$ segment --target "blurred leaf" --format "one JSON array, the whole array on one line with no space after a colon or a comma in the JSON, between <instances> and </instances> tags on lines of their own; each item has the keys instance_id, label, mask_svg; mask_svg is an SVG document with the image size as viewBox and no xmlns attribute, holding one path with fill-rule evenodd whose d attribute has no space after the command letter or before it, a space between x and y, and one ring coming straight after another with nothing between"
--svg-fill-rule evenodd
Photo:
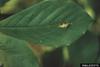
<instances>
[{"instance_id":1,"label":"blurred leaf","mask_svg":"<svg viewBox=\"0 0 100 67\"><path fill-rule=\"evenodd\" d=\"M0 34L0 64L3 64L4 66L5 67L39 67L36 56L34 55L32 51L29 47L27 43L25 41L16 39L2 34Z\"/></svg>"},{"instance_id":2,"label":"blurred leaf","mask_svg":"<svg viewBox=\"0 0 100 67\"><path fill-rule=\"evenodd\" d=\"M82 7L83 7L86 12L93 18L95 18L95 14L93 8L91 4L92 4L93 0L73 0L77 2L77 4L78 4Z\"/></svg>"},{"instance_id":3,"label":"blurred leaf","mask_svg":"<svg viewBox=\"0 0 100 67\"><path fill-rule=\"evenodd\" d=\"M0 22L0 31L11 36L15 36L14 37L26 40L30 42L33 42L35 44L40 44L50 46L58 47L64 45L69 45L75 41L86 32L88 28L91 24L93 21L87 14L84 10L79 7L79 6L72 2L65 2L61 3L57 1L58 2L50 1L43 1L23 11L18 13L18 14L12 16Z\"/></svg>"},{"instance_id":4,"label":"blurred leaf","mask_svg":"<svg viewBox=\"0 0 100 67\"><path fill-rule=\"evenodd\" d=\"M19 11L20 8L18 10L18 7L17 7L19 2L19 0L8 0L2 7L0 7L0 14L11 14L16 12ZM21 7L21 6L20 6Z\"/></svg>"},{"instance_id":5,"label":"blurred leaf","mask_svg":"<svg viewBox=\"0 0 100 67\"><path fill-rule=\"evenodd\" d=\"M71 45L69 48L70 58L71 61L74 65L74 67L80 67L80 64L83 63L96 63L97 59L98 52L99 48L99 44L98 41L97 36L94 35L88 32L89 33L85 33L87 34L85 35L81 38L75 43L73 44L75 45Z\"/></svg>"},{"instance_id":6,"label":"blurred leaf","mask_svg":"<svg viewBox=\"0 0 100 67\"><path fill-rule=\"evenodd\" d=\"M63 58L65 62L69 60L70 60L69 57L69 52L68 47L63 47L62 54L63 52Z\"/></svg>"}]
</instances>

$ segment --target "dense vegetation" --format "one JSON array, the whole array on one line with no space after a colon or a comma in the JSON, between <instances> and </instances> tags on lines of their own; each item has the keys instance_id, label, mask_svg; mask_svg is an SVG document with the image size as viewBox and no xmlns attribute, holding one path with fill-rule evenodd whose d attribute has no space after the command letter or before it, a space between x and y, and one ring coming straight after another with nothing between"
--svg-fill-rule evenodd
<instances>
[{"instance_id":1,"label":"dense vegetation","mask_svg":"<svg viewBox=\"0 0 100 67\"><path fill-rule=\"evenodd\" d=\"M100 63L100 45L99 41L100 27L100 20L99 0L0 0L0 48L0 67L80 67L80 64L83 63Z\"/></svg>"}]
</instances>

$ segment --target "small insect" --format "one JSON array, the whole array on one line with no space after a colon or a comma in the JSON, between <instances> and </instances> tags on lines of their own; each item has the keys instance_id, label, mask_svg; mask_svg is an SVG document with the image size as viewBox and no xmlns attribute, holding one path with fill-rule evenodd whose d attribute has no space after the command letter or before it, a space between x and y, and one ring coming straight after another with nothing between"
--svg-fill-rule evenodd
<instances>
[{"instance_id":1,"label":"small insect","mask_svg":"<svg viewBox=\"0 0 100 67\"><path fill-rule=\"evenodd\" d=\"M62 23L57 26L60 28L68 28L71 23L65 22Z\"/></svg>"}]
</instances>

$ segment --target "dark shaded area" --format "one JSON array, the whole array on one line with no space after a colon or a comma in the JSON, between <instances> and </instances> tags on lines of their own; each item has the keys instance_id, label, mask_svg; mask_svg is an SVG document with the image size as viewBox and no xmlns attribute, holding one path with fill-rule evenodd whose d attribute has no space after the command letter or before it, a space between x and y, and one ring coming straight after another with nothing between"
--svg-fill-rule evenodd
<instances>
[{"instance_id":1,"label":"dark shaded area","mask_svg":"<svg viewBox=\"0 0 100 67\"><path fill-rule=\"evenodd\" d=\"M69 62L64 62L62 51L62 48L58 48L54 50L55 51L45 53L42 59L43 61L42 62L43 66L41 67L73 67L73 64Z\"/></svg>"},{"instance_id":2,"label":"dark shaded area","mask_svg":"<svg viewBox=\"0 0 100 67\"><path fill-rule=\"evenodd\" d=\"M99 48L96 60L97 63L98 61L99 56L100 58L100 35L98 36L99 44Z\"/></svg>"},{"instance_id":3,"label":"dark shaded area","mask_svg":"<svg viewBox=\"0 0 100 67\"><path fill-rule=\"evenodd\" d=\"M0 14L0 20L2 20L12 15L13 14Z\"/></svg>"},{"instance_id":4,"label":"dark shaded area","mask_svg":"<svg viewBox=\"0 0 100 67\"><path fill-rule=\"evenodd\" d=\"M92 3L93 8L97 16L100 15L100 0L94 0Z\"/></svg>"},{"instance_id":5,"label":"dark shaded area","mask_svg":"<svg viewBox=\"0 0 100 67\"><path fill-rule=\"evenodd\" d=\"M0 64L0 67L4 67L4 65L2 64Z\"/></svg>"},{"instance_id":6,"label":"dark shaded area","mask_svg":"<svg viewBox=\"0 0 100 67\"><path fill-rule=\"evenodd\" d=\"M73 64L69 63L65 63L67 64L63 67L73 67Z\"/></svg>"},{"instance_id":7,"label":"dark shaded area","mask_svg":"<svg viewBox=\"0 0 100 67\"><path fill-rule=\"evenodd\" d=\"M48 52L44 55L42 61L43 59L43 67L62 67L64 62L63 62L62 49L60 48L55 49L54 51L50 52Z\"/></svg>"},{"instance_id":8,"label":"dark shaded area","mask_svg":"<svg viewBox=\"0 0 100 67\"><path fill-rule=\"evenodd\" d=\"M0 0L0 6L2 6L8 1L10 0Z\"/></svg>"}]
</instances>

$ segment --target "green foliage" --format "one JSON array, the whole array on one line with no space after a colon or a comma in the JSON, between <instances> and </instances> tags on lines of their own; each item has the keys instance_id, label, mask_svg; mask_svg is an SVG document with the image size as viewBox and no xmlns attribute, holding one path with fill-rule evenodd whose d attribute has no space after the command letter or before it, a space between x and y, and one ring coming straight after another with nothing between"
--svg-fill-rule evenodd
<instances>
[{"instance_id":1,"label":"green foliage","mask_svg":"<svg viewBox=\"0 0 100 67\"><path fill-rule=\"evenodd\" d=\"M79 7L79 6L72 2L60 3L58 1L58 4L53 1L44 1L42 2L41 2L23 11L18 13L18 14L12 16L0 22L0 31L5 33L11 36L13 36L17 38L23 39L34 43L35 44L42 44L47 46L51 46L58 47L64 45L69 45L77 40L80 36L84 35L90 25L93 21L85 12L84 10ZM78 12L75 12L76 11ZM63 26L65 27L62 27Z\"/></svg>"},{"instance_id":2,"label":"green foliage","mask_svg":"<svg viewBox=\"0 0 100 67\"><path fill-rule=\"evenodd\" d=\"M29 67L27 66L32 67L39 67L38 62L36 57L33 53L31 49L29 48L28 43L22 40L19 40L12 37L8 36L5 35L0 33L0 63L4 65L4 67Z\"/></svg>"},{"instance_id":3,"label":"green foliage","mask_svg":"<svg viewBox=\"0 0 100 67\"><path fill-rule=\"evenodd\" d=\"M45 46L49 47L49 46L54 48L52 51L47 53L47 55L45 54L44 53L43 58L45 58L48 60L42 60L46 62L46 64L42 64L43 66L48 65L48 67L51 65L52 67L57 67L54 65L52 66L50 63L51 61L52 63L51 58L54 59L52 58L59 60L54 62L58 62L60 61L62 66L60 67L63 67L67 65L67 63L72 64L72 66L77 67L79 67L79 64L82 63L93 63L100 62L99 57L99 45L98 41L97 36L96 36L90 32L87 32L89 28L90 28L94 21L93 20L86 12L85 10L71 0L72 1L66 0L68 1L60 0L44 0L18 13L1 21L0 22L0 32L3 34L0 34L0 63L4 64L4 67L39 67L38 59L37 58L32 51L31 46L30 48L28 42L29 42L33 43L30 45L34 45ZM55 48L60 49L61 50L56 50ZM55 58L58 54L59 56ZM42 63L42 62L43 61L39 62ZM60 65L56 66L58 67ZM54 63L56 64L58 63ZM50 59L50 62L49 61Z\"/></svg>"}]
</instances>

